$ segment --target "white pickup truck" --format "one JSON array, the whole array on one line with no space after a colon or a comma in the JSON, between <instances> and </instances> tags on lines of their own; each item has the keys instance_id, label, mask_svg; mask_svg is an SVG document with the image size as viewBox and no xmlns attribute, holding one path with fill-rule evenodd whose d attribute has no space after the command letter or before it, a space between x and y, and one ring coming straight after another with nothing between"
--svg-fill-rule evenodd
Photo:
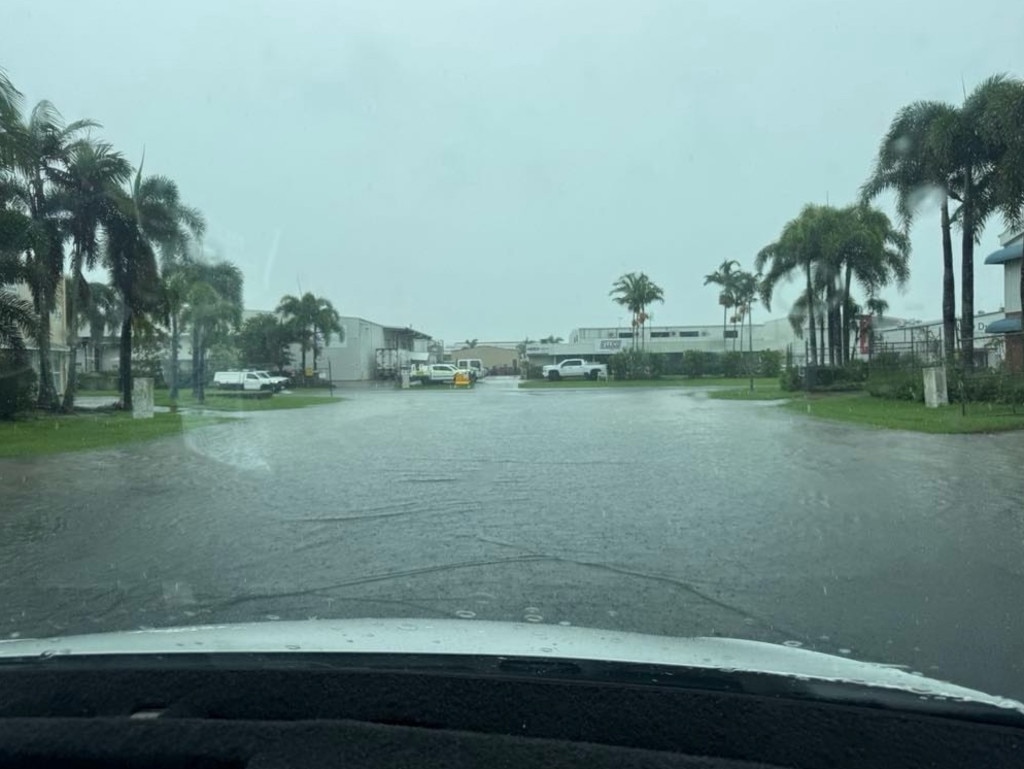
<instances>
[{"instance_id":1,"label":"white pickup truck","mask_svg":"<svg viewBox=\"0 0 1024 769\"><path fill-rule=\"evenodd\" d=\"M268 375L252 371L217 371L214 376L214 384L218 389L252 391L274 391L276 388Z\"/></svg>"},{"instance_id":2,"label":"white pickup truck","mask_svg":"<svg viewBox=\"0 0 1024 769\"><path fill-rule=\"evenodd\" d=\"M607 365L594 362L589 362L583 359L566 359L557 364L544 366L541 372L544 378L553 381L561 379L578 377L591 380L607 379Z\"/></svg>"}]
</instances>

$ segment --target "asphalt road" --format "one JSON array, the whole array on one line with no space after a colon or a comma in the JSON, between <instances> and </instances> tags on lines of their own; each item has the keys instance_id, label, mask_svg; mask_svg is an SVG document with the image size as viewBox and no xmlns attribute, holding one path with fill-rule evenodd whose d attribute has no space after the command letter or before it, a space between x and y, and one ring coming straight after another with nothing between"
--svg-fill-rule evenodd
<instances>
[{"instance_id":1,"label":"asphalt road","mask_svg":"<svg viewBox=\"0 0 1024 769\"><path fill-rule=\"evenodd\" d=\"M1024 698L1024 446L1021 436L930 436L815 421L768 403L716 402L695 391L671 389L516 390L513 381L490 380L471 391L357 390L339 404L294 411L266 412L140 446L0 464L0 639L213 622L369 616L455 617L557 623L677 635L719 635L766 640L893 664L997 694Z\"/></svg>"}]
</instances>

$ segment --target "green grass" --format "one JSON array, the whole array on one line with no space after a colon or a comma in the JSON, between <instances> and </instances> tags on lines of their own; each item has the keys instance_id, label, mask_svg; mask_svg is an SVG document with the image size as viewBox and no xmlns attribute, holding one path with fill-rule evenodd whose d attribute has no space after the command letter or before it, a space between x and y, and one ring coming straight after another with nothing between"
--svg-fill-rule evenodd
<instances>
[{"instance_id":1,"label":"green grass","mask_svg":"<svg viewBox=\"0 0 1024 769\"><path fill-rule=\"evenodd\" d=\"M200 408L217 411L242 412L292 409L336 403L343 399L337 397L331 398L324 389L324 395L315 395L293 392L276 394L271 397L258 398L213 390L207 390L205 403L201 404L193 398L190 391L181 391L178 400L179 407ZM154 394L154 405L166 407L170 405L169 390L156 390ZM78 396L96 396L117 399L121 396L117 391L80 391Z\"/></svg>"},{"instance_id":2,"label":"green grass","mask_svg":"<svg viewBox=\"0 0 1024 769\"><path fill-rule=\"evenodd\" d=\"M186 429L192 429L226 421L227 417L186 417L176 414L157 414L151 419L135 419L129 414L117 413L113 414L78 414L67 416L42 416L8 422L0 421L0 457L29 457L101 448L144 441L182 433Z\"/></svg>"},{"instance_id":3,"label":"green grass","mask_svg":"<svg viewBox=\"0 0 1024 769\"><path fill-rule=\"evenodd\" d=\"M858 393L851 394L813 395L806 398L800 397L784 405L785 408L819 418L864 424L880 428L897 429L939 434L982 433L1024 429L1024 411L1013 414L1008 406L993 404L969 404L965 416L958 404L931 409L918 402L890 400Z\"/></svg>"},{"instance_id":4,"label":"green grass","mask_svg":"<svg viewBox=\"0 0 1024 769\"><path fill-rule=\"evenodd\" d=\"M769 380L763 381L755 380L755 390L749 390L749 382L738 388L717 390L712 391L707 394L709 398L719 400L772 400L789 399L794 397L794 393L782 390L777 380Z\"/></svg>"},{"instance_id":5,"label":"green grass","mask_svg":"<svg viewBox=\"0 0 1024 769\"><path fill-rule=\"evenodd\" d=\"M749 379L716 377L694 378L675 376L665 376L654 380L625 380L595 381L574 379L570 380L551 381L540 379L521 381L518 386L525 389L591 388L640 387L711 387L728 386L735 387L744 386L749 387ZM778 380L774 378L754 378L755 387L778 386Z\"/></svg>"},{"instance_id":6,"label":"green grass","mask_svg":"<svg viewBox=\"0 0 1024 769\"><path fill-rule=\"evenodd\" d=\"M207 391L205 403L200 403L192 397L191 393L181 392L177 402L180 408L202 408L208 410L231 412L247 412L292 409L326 405L340 402L342 398L336 397L332 398L326 395L313 395L293 393L276 394L270 397L259 398L215 391ZM170 406L169 391L161 390L154 393L154 405L159 406Z\"/></svg>"}]
</instances>

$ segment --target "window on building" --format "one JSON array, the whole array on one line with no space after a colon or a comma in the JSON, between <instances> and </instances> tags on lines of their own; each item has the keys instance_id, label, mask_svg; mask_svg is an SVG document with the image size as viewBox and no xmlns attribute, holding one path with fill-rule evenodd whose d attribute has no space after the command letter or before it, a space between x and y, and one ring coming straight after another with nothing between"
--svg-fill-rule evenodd
<instances>
[{"instance_id":1,"label":"window on building","mask_svg":"<svg viewBox=\"0 0 1024 769\"><path fill-rule=\"evenodd\" d=\"M634 336L632 332L619 332L618 337L624 339L630 339Z\"/></svg>"},{"instance_id":2,"label":"window on building","mask_svg":"<svg viewBox=\"0 0 1024 769\"><path fill-rule=\"evenodd\" d=\"M653 331L649 334L651 338L666 338L671 336L671 333L667 331Z\"/></svg>"},{"instance_id":3,"label":"window on building","mask_svg":"<svg viewBox=\"0 0 1024 769\"><path fill-rule=\"evenodd\" d=\"M737 338L738 334L738 331L734 329L730 329L725 331L725 338Z\"/></svg>"},{"instance_id":4,"label":"window on building","mask_svg":"<svg viewBox=\"0 0 1024 769\"><path fill-rule=\"evenodd\" d=\"M687 337L691 338L700 336L700 331L680 331L678 334L679 337Z\"/></svg>"}]
</instances>

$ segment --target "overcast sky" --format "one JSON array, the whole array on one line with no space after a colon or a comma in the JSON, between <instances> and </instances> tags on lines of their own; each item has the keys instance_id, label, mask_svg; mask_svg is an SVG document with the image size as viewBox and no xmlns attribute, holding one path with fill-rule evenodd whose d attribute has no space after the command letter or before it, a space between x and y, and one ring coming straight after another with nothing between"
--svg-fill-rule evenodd
<instances>
[{"instance_id":1,"label":"overcast sky","mask_svg":"<svg viewBox=\"0 0 1024 769\"><path fill-rule=\"evenodd\" d=\"M806 202L852 202L891 117L902 104L919 99L962 100L962 90L997 72L1024 74L1024 3L1019 0L831 1L617 0L611 3L558 0L302 2L179 0L163 2L4 0L0 36L0 64L31 102L48 97L69 120L88 116L103 123L101 134L137 163L146 147L145 171L170 175L209 221L207 247L243 267L247 307L271 310L283 293L311 290L330 299L341 313L420 329L449 341L567 335L574 326L615 325L624 314L607 296L612 281L625 270L644 270L665 289L666 303L653 309L655 324L718 323L716 295L701 279L727 257L750 266L754 256ZM914 230L912 280L905 294L887 292L893 315L931 320L940 314L941 262L937 211L925 211ZM1001 272L980 262L997 244L1002 222L992 220L979 247L975 307L995 311L1002 301ZM796 288L779 292L771 315L784 316Z\"/></svg>"}]
</instances>

